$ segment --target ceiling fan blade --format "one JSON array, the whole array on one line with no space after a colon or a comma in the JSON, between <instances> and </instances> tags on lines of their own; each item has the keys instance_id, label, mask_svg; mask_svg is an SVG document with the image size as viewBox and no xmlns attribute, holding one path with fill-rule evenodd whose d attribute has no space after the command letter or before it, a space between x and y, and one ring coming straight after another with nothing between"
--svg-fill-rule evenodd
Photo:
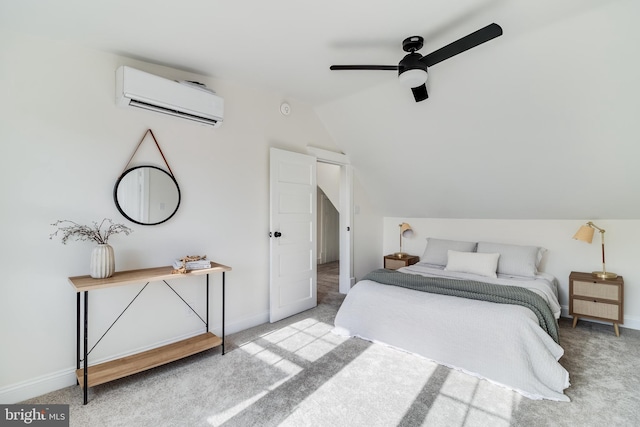
<instances>
[{"instance_id":1,"label":"ceiling fan blade","mask_svg":"<svg viewBox=\"0 0 640 427\"><path fill-rule=\"evenodd\" d=\"M502 28L497 24L493 23L489 25L455 41L423 57L422 61L429 67L488 41L489 41L503 34Z\"/></svg>"},{"instance_id":2,"label":"ceiling fan blade","mask_svg":"<svg viewBox=\"0 0 640 427\"><path fill-rule=\"evenodd\" d=\"M411 89L413 93L415 101L418 102L425 100L428 98L427 87L426 89L426 84L422 84L422 85Z\"/></svg>"},{"instance_id":3,"label":"ceiling fan blade","mask_svg":"<svg viewBox=\"0 0 640 427\"><path fill-rule=\"evenodd\" d=\"M329 70L390 70L397 71L399 66L378 65L332 65Z\"/></svg>"}]
</instances>

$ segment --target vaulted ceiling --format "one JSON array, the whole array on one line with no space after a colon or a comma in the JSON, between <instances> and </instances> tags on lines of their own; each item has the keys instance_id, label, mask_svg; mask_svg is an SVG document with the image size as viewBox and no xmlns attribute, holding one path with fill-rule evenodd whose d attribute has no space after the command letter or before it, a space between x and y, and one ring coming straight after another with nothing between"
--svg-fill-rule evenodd
<instances>
[{"instance_id":1,"label":"vaulted ceiling","mask_svg":"<svg viewBox=\"0 0 640 427\"><path fill-rule=\"evenodd\" d=\"M313 105L335 141L351 159L364 188L385 215L458 218L607 219L640 218L640 170L637 166L640 104L640 60L638 56L640 3L634 0L544 0L533 2L501 0L446 0L375 2L368 0L306 2L297 0L247 1L200 0L164 1L150 0L89 2L82 0L0 0L0 27L7 29L79 44L154 63L280 92L283 96ZM416 104L409 90L401 88L393 71L329 71L330 64L396 64L403 56L401 41L412 34L425 37L424 55L494 21L503 27L504 36L429 68L429 99Z\"/></svg>"}]
</instances>

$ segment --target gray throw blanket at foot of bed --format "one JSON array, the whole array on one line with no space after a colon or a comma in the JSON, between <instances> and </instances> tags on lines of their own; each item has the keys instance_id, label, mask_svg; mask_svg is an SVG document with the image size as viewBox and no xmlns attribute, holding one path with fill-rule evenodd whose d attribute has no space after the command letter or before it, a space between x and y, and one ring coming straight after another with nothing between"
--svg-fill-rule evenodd
<instances>
[{"instance_id":1,"label":"gray throw blanket at foot of bed","mask_svg":"<svg viewBox=\"0 0 640 427\"><path fill-rule=\"evenodd\" d=\"M497 303L519 305L528 308L537 316L540 327L552 337L556 343L559 343L558 325L552 311L542 297L524 288L493 284L477 281L440 278L427 277L415 274L402 273L394 270L379 269L373 271L364 277L363 280L370 280L384 284L402 287L420 291Z\"/></svg>"}]
</instances>

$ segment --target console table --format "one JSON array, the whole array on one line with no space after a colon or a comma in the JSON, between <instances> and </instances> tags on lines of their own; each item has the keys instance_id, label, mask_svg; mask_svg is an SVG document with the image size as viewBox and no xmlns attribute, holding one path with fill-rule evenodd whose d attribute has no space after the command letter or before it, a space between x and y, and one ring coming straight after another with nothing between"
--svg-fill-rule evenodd
<instances>
[{"instance_id":1,"label":"console table","mask_svg":"<svg viewBox=\"0 0 640 427\"><path fill-rule=\"evenodd\" d=\"M76 374L78 382L83 389L83 403L87 404L88 388L143 371L219 346L224 354L225 302L225 272L231 271L231 267L211 262L211 268L190 271L185 274L172 274L173 267L168 266L116 272L113 276L105 279L95 279L88 276L69 277L68 280L77 293L77 355ZM199 317L206 327L205 333L167 345L104 363L88 366L88 355L150 283L161 280ZM133 284L145 283L144 286L111 325L89 350L88 346L88 323L89 291ZM166 281L199 275L206 275L206 314L204 320ZM222 273L222 336L218 337L209 331L209 273ZM81 360L81 329L83 330L83 356ZM81 305L81 294L84 294L84 303ZM84 320L81 328L81 318ZM84 365L81 369L81 361Z\"/></svg>"}]
</instances>

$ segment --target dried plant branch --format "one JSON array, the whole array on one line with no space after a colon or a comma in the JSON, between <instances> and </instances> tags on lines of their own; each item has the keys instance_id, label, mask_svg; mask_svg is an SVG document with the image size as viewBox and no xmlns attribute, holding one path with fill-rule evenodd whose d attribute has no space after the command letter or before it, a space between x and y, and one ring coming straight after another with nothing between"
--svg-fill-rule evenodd
<instances>
[{"instance_id":1,"label":"dried plant branch","mask_svg":"<svg viewBox=\"0 0 640 427\"><path fill-rule=\"evenodd\" d=\"M105 218L99 224L93 220L92 226L82 225L70 220L59 220L50 225L59 228L48 237L51 239L61 233L62 244L66 244L69 239L84 241L92 241L99 244L107 244L110 237L115 234L123 233L128 236L133 230L122 224L114 224L111 219Z\"/></svg>"}]
</instances>

